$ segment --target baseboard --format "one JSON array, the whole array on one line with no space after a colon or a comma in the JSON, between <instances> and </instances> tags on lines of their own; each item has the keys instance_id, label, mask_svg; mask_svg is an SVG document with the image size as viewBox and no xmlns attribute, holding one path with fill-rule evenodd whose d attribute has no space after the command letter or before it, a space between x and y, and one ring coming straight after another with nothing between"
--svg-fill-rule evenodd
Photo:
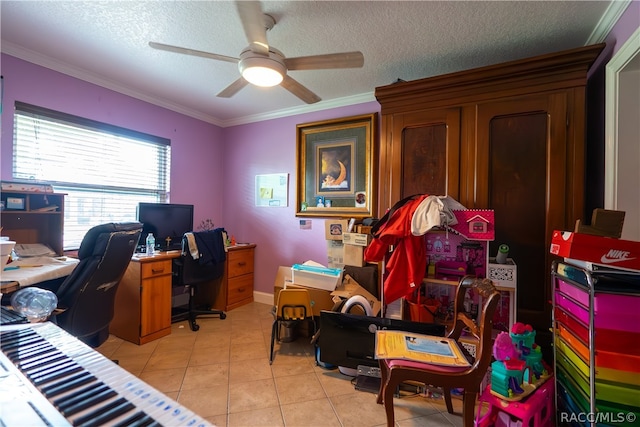
<instances>
[{"instance_id":1,"label":"baseboard","mask_svg":"<svg viewBox=\"0 0 640 427\"><path fill-rule=\"evenodd\" d=\"M253 295L254 297L254 302L256 302L270 305L274 305L274 294L271 293L271 294L263 292L258 291L254 291Z\"/></svg>"}]
</instances>

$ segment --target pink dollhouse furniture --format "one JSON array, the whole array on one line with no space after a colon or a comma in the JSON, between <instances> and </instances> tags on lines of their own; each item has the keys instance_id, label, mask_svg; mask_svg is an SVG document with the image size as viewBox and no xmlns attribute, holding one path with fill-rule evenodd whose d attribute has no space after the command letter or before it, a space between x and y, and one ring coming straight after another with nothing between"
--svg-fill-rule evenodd
<instances>
[{"instance_id":1,"label":"pink dollhouse furniture","mask_svg":"<svg viewBox=\"0 0 640 427\"><path fill-rule=\"evenodd\" d=\"M486 388L480 397L476 419L475 427L546 427L553 426L555 418L554 403L554 381L551 376L530 395L519 401L508 401L493 394L490 389L490 385ZM482 413L488 404L488 410L482 415Z\"/></svg>"}]
</instances>

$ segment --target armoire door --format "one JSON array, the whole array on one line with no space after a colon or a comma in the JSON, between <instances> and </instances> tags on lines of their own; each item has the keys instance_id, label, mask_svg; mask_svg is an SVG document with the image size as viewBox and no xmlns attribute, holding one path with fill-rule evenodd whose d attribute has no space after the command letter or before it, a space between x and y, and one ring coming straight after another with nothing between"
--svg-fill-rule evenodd
<instances>
[{"instance_id":1,"label":"armoire door","mask_svg":"<svg viewBox=\"0 0 640 427\"><path fill-rule=\"evenodd\" d=\"M452 108L393 115L391 144L386 153L380 153L390 157L386 159L381 158L381 164L390 165L391 171L382 174L383 177L399 177L399 179L392 179L382 184L380 212L384 212L398 200L414 194L449 195L457 200L459 193L460 131L460 109Z\"/></svg>"},{"instance_id":2,"label":"armoire door","mask_svg":"<svg viewBox=\"0 0 640 427\"><path fill-rule=\"evenodd\" d=\"M567 94L563 92L556 94L533 96L512 100L482 104L477 107L475 183L473 195L475 206L493 209L495 213L495 240L490 245L490 255L495 256L498 246L503 243L509 245L509 255L517 265L517 321L532 325L541 335L546 335L551 325L551 289L549 277L551 262L549 251L551 235L553 230L564 226L570 208L583 201L583 184L572 179L574 168L583 168L583 163L579 158L580 149L568 143ZM543 347L551 344L551 336L541 337Z\"/></svg>"}]
</instances>

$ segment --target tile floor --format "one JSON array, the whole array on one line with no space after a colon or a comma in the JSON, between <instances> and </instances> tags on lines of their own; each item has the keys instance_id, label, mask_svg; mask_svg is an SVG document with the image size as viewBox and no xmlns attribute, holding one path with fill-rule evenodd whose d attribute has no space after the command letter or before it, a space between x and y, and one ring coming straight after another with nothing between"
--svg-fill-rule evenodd
<instances>
[{"instance_id":1,"label":"tile floor","mask_svg":"<svg viewBox=\"0 0 640 427\"><path fill-rule=\"evenodd\" d=\"M122 367L219 427L252 426L317 426L370 427L387 425L383 406L376 404L376 393L355 390L351 377L343 375L337 370L329 370L316 366L310 339L301 337L290 343L276 344L274 363L269 365L269 351L272 321L271 306L255 302L228 312L225 321L218 318L198 318L200 329L196 332L191 331L186 321L172 324L172 334L141 346L111 336L98 350L109 358L117 359ZM455 415L447 414L443 400L413 395L394 399L396 426L462 426L460 400L454 399Z\"/></svg>"}]
</instances>

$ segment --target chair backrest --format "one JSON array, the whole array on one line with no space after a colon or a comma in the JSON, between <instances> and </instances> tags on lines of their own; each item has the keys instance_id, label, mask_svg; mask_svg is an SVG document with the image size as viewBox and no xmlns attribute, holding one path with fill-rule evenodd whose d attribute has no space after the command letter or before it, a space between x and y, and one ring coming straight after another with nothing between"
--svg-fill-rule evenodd
<instances>
[{"instance_id":1,"label":"chair backrest","mask_svg":"<svg viewBox=\"0 0 640 427\"><path fill-rule=\"evenodd\" d=\"M290 288L280 290L276 306L277 306L276 315L280 320L300 320L313 315L309 293L306 289Z\"/></svg>"},{"instance_id":2,"label":"chair backrest","mask_svg":"<svg viewBox=\"0 0 640 427\"><path fill-rule=\"evenodd\" d=\"M78 254L80 262L60 286L56 293L58 300L58 307L64 311L54 317L59 326L91 346L95 347L101 344L108 336L108 328L114 314L114 304L117 287L129 264L142 232L142 224L138 222L128 222L126 223L109 223L96 226L90 229L83 238Z\"/></svg>"},{"instance_id":3,"label":"chair backrest","mask_svg":"<svg viewBox=\"0 0 640 427\"><path fill-rule=\"evenodd\" d=\"M457 340L462 336L467 335L471 335L477 340L476 355L472 369L476 370L483 375L486 371L491 361L493 344L492 342L493 319L500 297L500 293L495 287L493 283L490 279L483 279L472 276L465 276L460 281L456 292L454 314L454 325L448 336ZM465 298L470 291L478 294L482 301L482 305L480 311L478 320L476 322L465 310Z\"/></svg>"},{"instance_id":4,"label":"chair backrest","mask_svg":"<svg viewBox=\"0 0 640 427\"><path fill-rule=\"evenodd\" d=\"M223 276L224 272L226 256L224 248L223 233L224 229L220 228L211 231L195 232L184 234L182 241L182 255L179 262L179 285L186 285L215 280ZM198 249L199 258L195 260L191 254L190 245L190 239L188 234L192 235L193 241Z\"/></svg>"}]
</instances>

